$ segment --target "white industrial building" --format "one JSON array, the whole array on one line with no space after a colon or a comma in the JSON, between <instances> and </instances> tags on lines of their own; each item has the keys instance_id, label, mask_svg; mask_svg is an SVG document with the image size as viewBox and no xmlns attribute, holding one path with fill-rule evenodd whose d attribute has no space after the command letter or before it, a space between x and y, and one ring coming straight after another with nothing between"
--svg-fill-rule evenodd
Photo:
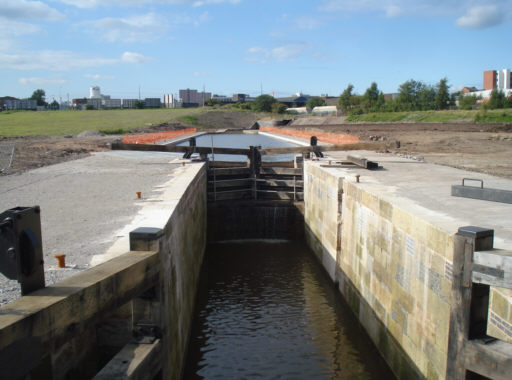
<instances>
[{"instance_id":1,"label":"white industrial building","mask_svg":"<svg viewBox=\"0 0 512 380\"><path fill-rule=\"evenodd\" d=\"M181 102L172 94L164 94L164 100L163 104L164 108L181 108Z\"/></svg>"},{"instance_id":2,"label":"white industrial building","mask_svg":"<svg viewBox=\"0 0 512 380\"><path fill-rule=\"evenodd\" d=\"M89 98L92 99L100 99L102 98L101 91L99 86L91 86L90 89L90 94Z\"/></svg>"},{"instance_id":3,"label":"white industrial building","mask_svg":"<svg viewBox=\"0 0 512 380\"><path fill-rule=\"evenodd\" d=\"M504 69L500 70L492 70L484 71L483 76L483 90L474 91L467 93L463 94L463 96L475 96L480 97L484 99L489 99L493 90L496 89L503 92L507 97L512 95L512 78L510 69Z\"/></svg>"}]
</instances>

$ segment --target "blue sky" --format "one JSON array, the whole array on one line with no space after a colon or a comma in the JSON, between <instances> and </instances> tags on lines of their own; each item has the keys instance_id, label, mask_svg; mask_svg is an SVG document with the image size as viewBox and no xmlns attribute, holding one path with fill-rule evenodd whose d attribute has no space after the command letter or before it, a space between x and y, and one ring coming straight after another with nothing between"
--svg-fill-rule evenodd
<instances>
[{"instance_id":1,"label":"blue sky","mask_svg":"<svg viewBox=\"0 0 512 380\"><path fill-rule=\"evenodd\" d=\"M138 98L139 85L142 97L163 97L163 93L177 93L180 88L194 88L229 96L235 93L261 94L273 92L277 96L288 96L295 93L339 95L350 82L360 94L375 81L383 92L395 92L399 85L410 78L434 84L446 76L454 89L469 86L482 87L482 71L490 69L512 68L512 0L319 0L315 1L253 0L0 0L0 96L29 97L36 88L45 89L48 100L88 96L90 85L100 85L102 92L116 98Z\"/></svg>"}]
</instances>

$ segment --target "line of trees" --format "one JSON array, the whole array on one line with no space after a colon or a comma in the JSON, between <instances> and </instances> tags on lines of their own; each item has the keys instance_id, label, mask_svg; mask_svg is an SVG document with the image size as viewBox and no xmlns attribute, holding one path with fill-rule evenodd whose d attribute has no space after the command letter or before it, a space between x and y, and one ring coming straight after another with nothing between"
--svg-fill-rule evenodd
<instances>
[{"instance_id":1,"label":"line of trees","mask_svg":"<svg viewBox=\"0 0 512 380\"><path fill-rule=\"evenodd\" d=\"M353 92L354 88L352 84L349 84L340 97L338 105L341 110L346 114L352 115L373 112L390 112L403 111L426 110L440 110L447 109L455 103L455 97L449 95L448 84L448 80L444 77L434 86L429 85L412 79L405 82L399 86L398 95L393 99L385 99L384 94L378 88L377 83L373 82L363 95L358 95Z\"/></svg>"},{"instance_id":2,"label":"line of trees","mask_svg":"<svg viewBox=\"0 0 512 380\"><path fill-rule=\"evenodd\" d=\"M377 112L419 111L436 110L444 110L455 106L458 97L460 109L472 109L481 98L471 95L462 96L462 93L449 93L449 87L447 78L442 78L436 85L432 86L412 79L405 82L399 86L397 95L394 99L392 98L385 99L384 95L378 88L377 84L373 82L363 95L354 94L354 86L350 83L340 96L338 104L338 108L348 115L354 115ZM489 109L512 108L512 96L506 97L504 93L500 90L495 89L491 93L489 101L483 101L483 107Z\"/></svg>"}]
</instances>

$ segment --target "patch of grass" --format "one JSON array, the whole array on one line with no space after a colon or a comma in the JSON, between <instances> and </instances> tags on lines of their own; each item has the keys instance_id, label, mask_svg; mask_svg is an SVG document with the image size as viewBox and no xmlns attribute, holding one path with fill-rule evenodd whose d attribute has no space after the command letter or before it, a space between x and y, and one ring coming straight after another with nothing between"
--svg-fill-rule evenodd
<instances>
[{"instance_id":1,"label":"patch of grass","mask_svg":"<svg viewBox=\"0 0 512 380\"><path fill-rule=\"evenodd\" d=\"M179 116L178 119L188 124L199 126L199 124L197 115L182 115L184 116Z\"/></svg>"},{"instance_id":2,"label":"patch of grass","mask_svg":"<svg viewBox=\"0 0 512 380\"><path fill-rule=\"evenodd\" d=\"M484 110L480 111L475 115L474 120L477 123L512 123L512 109L504 109L500 110Z\"/></svg>"},{"instance_id":3,"label":"patch of grass","mask_svg":"<svg viewBox=\"0 0 512 380\"><path fill-rule=\"evenodd\" d=\"M0 136L5 137L42 136L53 136L76 135L86 130L108 132L118 130L128 131L151 124L156 125L174 120L183 115L203 112L200 109L121 109L119 110L100 110L80 111L76 110L27 112L0 113Z\"/></svg>"},{"instance_id":4,"label":"patch of grass","mask_svg":"<svg viewBox=\"0 0 512 380\"><path fill-rule=\"evenodd\" d=\"M477 111L470 111L451 110L447 111L422 111L400 112L381 112L350 116L346 120L350 122L435 122L446 123L464 121L473 122L475 115Z\"/></svg>"},{"instance_id":5,"label":"patch of grass","mask_svg":"<svg viewBox=\"0 0 512 380\"><path fill-rule=\"evenodd\" d=\"M130 131L127 130L122 128L117 128L119 129L105 130L100 130L100 132L106 135L120 135L129 133Z\"/></svg>"},{"instance_id":6,"label":"patch of grass","mask_svg":"<svg viewBox=\"0 0 512 380\"><path fill-rule=\"evenodd\" d=\"M350 122L398 122L404 120L408 116L408 112L379 112L377 113L373 113L358 115L354 115L348 116L346 120Z\"/></svg>"}]
</instances>

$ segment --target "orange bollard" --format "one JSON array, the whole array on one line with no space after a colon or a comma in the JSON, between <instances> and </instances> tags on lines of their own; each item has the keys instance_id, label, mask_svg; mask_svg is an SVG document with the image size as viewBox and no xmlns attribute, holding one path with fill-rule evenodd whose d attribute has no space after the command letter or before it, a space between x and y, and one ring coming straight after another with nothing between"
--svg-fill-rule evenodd
<instances>
[{"instance_id":1,"label":"orange bollard","mask_svg":"<svg viewBox=\"0 0 512 380\"><path fill-rule=\"evenodd\" d=\"M139 199L141 199L142 195L140 194L143 194L139 191L140 192L136 192L138 200Z\"/></svg>"},{"instance_id":2,"label":"orange bollard","mask_svg":"<svg viewBox=\"0 0 512 380\"><path fill-rule=\"evenodd\" d=\"M58 262L58 267L60 268L64 268L66 267L65 260L65 254L55 254L54 257L57 258Z\"/></svg>"}]
</instances>

